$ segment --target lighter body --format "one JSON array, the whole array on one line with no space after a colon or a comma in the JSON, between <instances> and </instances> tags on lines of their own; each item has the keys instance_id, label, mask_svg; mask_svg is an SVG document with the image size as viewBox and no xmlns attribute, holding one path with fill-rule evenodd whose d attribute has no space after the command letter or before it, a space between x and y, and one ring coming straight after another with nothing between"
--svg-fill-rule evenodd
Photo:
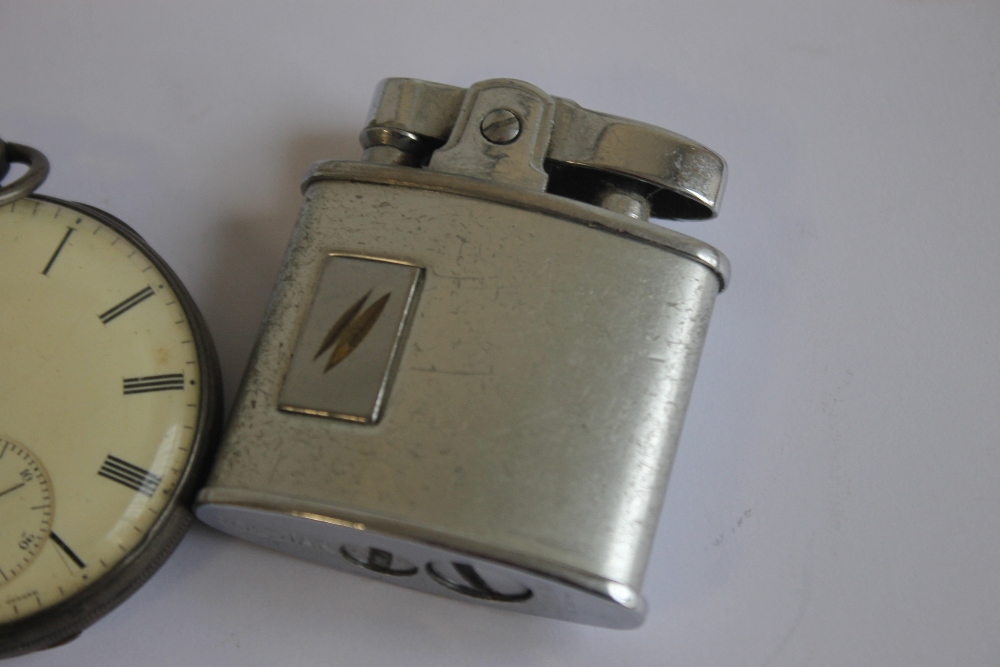
<instances>
[{"instance_id":1,"label":"lighter body","mask_svg":"<svg viewBox=\"0 0 1000 667\"><path fill-rule=\"evenodd\" d=\"M198 499L197 516L223 531L310 560L433 593L533 614L609 627L635 627L646 613L640 589L715 298L727 277L726 259L709 245L631 215L530 187L435 167L402 164L322 162L305 179L303 207L210 479ZM517 81L480 83L479 98L498 89L533 95L538 90ZM468 92L455 125L483 127ZM507 103L526 126L533 111ZM458 128L440 152L463 142ZM541 110L553 100L538 91Z\"/></svg>"}]
</instances>

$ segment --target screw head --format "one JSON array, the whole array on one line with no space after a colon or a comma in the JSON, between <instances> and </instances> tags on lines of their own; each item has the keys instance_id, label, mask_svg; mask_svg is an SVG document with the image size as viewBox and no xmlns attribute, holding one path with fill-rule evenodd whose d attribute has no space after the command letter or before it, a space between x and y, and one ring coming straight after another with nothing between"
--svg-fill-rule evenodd
<instances>
[{"instance_id":1,"label":"screw head","mask_svg":"<svg viewBox=\"0 0 1000 667\"><path fill-rule=\"evenodd\" d=\"M481 132L485 139L495 144L502 145L510 144L518 138L521 128L520 119L511 111L504 109L498 109L492 111L485 116L481 123Z\"/></svg>"}]
</instances>

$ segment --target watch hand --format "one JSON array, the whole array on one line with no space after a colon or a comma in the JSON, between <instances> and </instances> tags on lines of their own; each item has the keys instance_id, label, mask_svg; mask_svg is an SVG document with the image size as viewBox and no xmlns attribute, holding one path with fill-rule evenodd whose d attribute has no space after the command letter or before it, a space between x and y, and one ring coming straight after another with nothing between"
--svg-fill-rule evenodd
<instances>
[{"instance_id":1,"label":"watch hand","mask_svg":"<svg viewBox=\"0 0 1000 667\"><path fill-rule=\"evenodd\" d=\"M0 496L2 496L24 486L26 484L23 482L20 483L15 485L1 492L0 491Z\"/></svg>"}]
</instances>

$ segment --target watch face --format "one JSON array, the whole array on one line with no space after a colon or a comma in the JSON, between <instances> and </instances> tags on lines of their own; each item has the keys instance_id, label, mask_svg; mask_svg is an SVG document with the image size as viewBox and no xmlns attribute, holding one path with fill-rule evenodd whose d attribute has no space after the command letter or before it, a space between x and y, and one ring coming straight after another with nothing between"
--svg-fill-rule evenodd
<instances>
[{"instance_id":1,"label":"watch face","mask_svg":"<svg viewBox=\"0 0 1000 667\"><path fill-rule=\"evenodd\" d=\"M68 615L81 612L71 608L75 599L89 599L87 613L135 588L176 540L159 535L192 480L192 468L216 403L202 382L216 385L214 362L193 305L169 270L130 230L94 209L31 197L0 208L0 556L0 628L69 607ZM144 571L121 577L128 568Z\"/></svg>"}]
</instances>

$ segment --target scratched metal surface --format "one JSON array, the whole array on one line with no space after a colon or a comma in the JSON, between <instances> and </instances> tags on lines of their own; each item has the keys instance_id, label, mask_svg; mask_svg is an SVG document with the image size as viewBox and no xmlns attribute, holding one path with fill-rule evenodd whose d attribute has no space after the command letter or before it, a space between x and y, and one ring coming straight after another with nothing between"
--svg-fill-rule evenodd
<instances>
[{"instance_id":1,"label":"scratched metal surface","mask_svg":"<svg viewBox=\"0 0 1000 667\"><path fill-rule=\"evenodd\" d=\"M556 665L991 665L1000 653L999 485L1000 303L996 300L1000 154L1000 5L990 0L745 3L735 0L606 3L586 1L368 3L284 2L125 3L97 0L85 4L0 2L0 137L44 150L54 169L41 192L102 207L133 225L177 270L203 311L219 348L229 400L233 399L301 203L298 181L315 160L359 158L357 139L375 83L384 76L410 76L464 86L494 76L515 76L584 106L666 127L705 144L725 157L731 173L718 220L668 225L719 247L732 261L735 278L716 306L643 587L651 612L636 631L604 630L481 609L328 570L196 527L161 571L124 605L64 648L8 661L12 665Z\"/></svg>"},{"instance_id":2,"label":"scratched metal surface","mask_svg":"<svg viewBox=\"0 0 1000 667\"><path fill-rule=\"evenodd\" d=\"M241 489L302 499L401 521L511 553L523 553L639 588L719 280L707 266L663 249L542 214L465 197L345 181L314 183L255 352L256 365L244 381L209 489ZM371 254L427 267L427 275L383 421L372 427L280 412L276 402L290 362L292 346L328 252ZM481 409L482 405L506 406L505 410Z\"/></svg>"}]
</instances>

